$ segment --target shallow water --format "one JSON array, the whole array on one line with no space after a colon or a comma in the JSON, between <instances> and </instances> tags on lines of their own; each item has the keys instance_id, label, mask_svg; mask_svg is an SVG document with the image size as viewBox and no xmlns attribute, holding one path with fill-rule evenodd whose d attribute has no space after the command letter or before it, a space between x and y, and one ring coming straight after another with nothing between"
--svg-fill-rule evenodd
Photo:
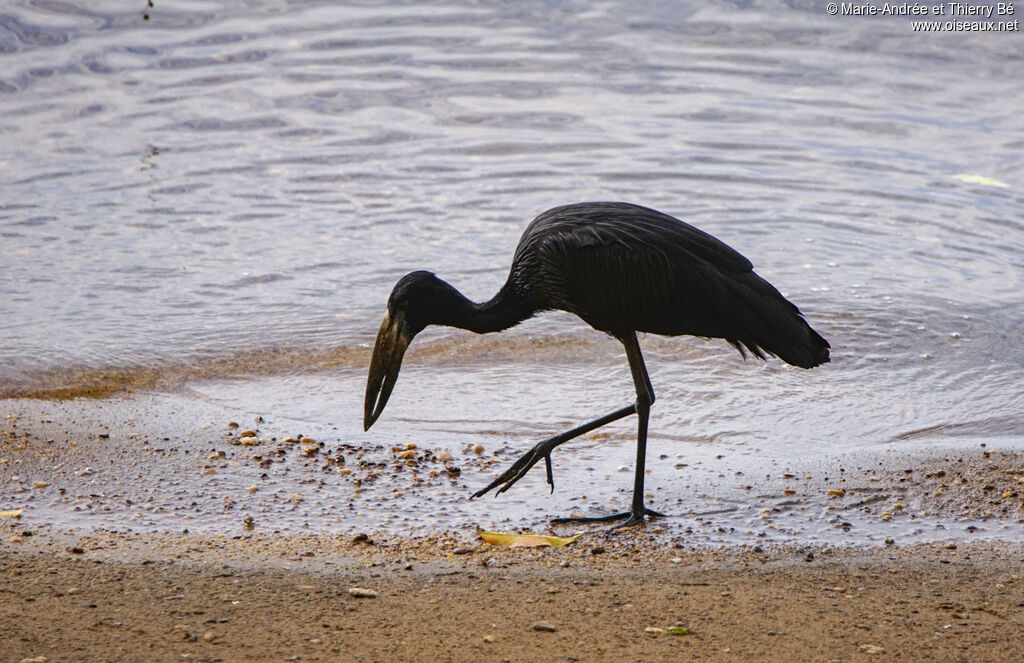
<instances>
[{"instance_id":1,"label":"shallow water","mask_svg":"<svg viewBox=\"0 0 1024 663\"><path fill-rule=\"evenodd\" d=\"M431 329L416 340L388 408L370 434L361 433L361 403L370 346L393 281L410 269L429 268L479 301L503 283L518 236L532 216L554 205L589 199L628 200L661 209L711 232L751 258L757 270L797 303L833 347L833 363L812 372L739 358L724 342L650 337L641 340L658 398L651 420L651 454L687 458L742 457L743 465L826 462L840 454L924 451L936 446L1024 447L1024 348L1021 344L1024 260L1024 88L1018 78L1024 47L1019 33L914 33L908 20L835 17L803 3L366 3L158 3L143 21L144 3L18 2L0 9L0 372L0 394L105 392L117 388L189 390L225 409L302 422L308 430L351 443L507 447L511 457L540 438L633 400L622 348L566 314L548 314L497 336ZM564 486L625 501L633 424L621 421L587 451L589 465L609 482L577 476ZM650 489L672 491L671 466L653 465Z\"/></svg>"}]
</instances>

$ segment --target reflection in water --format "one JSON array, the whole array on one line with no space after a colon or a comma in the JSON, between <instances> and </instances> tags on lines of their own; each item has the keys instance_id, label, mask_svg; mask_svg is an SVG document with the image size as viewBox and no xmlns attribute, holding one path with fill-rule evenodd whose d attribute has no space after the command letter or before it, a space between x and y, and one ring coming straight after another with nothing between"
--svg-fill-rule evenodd
<instances>
[{"instance_id":1,"label":"reflection in water","mask_svg":"<svg viewBox=\"0 0 1024 663\"><path fill-rule=\"evenodd\" d=\"M144 22L135 3L46 3L21 0L0 9L0 271L0 395L99 395L122 389L164 389L225 376L306 376L340 390L318 400L309 420L332 421L355 436L368 351L392 283L412 269L431 269L476 300L488 299L504 281L512 251L529 219L553 205L584 200L626 200L661 209L721 237L754 262L756 270L794 301L834 347L833 364L811 373L740 359L722 341L641 338L658 395L651 428L666 446L712 441L723 449L778 458L810 457L885 444L917 448L966 436L1017 445L1024 435L1024 352L1020 347L1024 254L1022 175L1022 92L1014 64L1023 53L1018 34L915 34L905 19L841 19L798 3L548 3L338 6L333 3L158 4ZM411 347L391 422L381 421L380 439L452 434L500 438L496 425L526 437L591 416L632 397L619 346L567 315L546 315L494 338L432 329ZM275 389L268 410L302 409L301 399Z\"/></svg>"}]
</instances>

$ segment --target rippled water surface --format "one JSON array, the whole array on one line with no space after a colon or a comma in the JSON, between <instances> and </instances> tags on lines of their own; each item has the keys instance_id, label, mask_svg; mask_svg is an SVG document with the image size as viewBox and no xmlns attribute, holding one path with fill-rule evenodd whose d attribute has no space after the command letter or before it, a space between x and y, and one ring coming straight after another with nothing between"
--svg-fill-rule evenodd
<instances>
[{"instance_id":1,"label":"rippled water surface","mask_svg":"<svg viewBox=\"0 0 1024 663\"><path fill-rule=\"evenodd\" d=\"M539 437L622 406L634 397L621 347L565 314L548 314L498 336L430 329L415 341L388 409L370 435L361 432L362 391L369 352L391 285L408 270L428 268L480 301L502 285L519 235L530 219L550 206L584 200L628 200L661 209L713 233L750 258L758 272L794 300L833 347L833 363L810 372L741 358L722 341L642 338L658 401L652 414L652 454L739 454L752 463L807 459L883 447L900 451L978 443L1024 447L1024 283L1024 84L1024 41L1019 32L915 34L908 20L829 16L821 3L585 2L472 3L162 2L56 2L19 0L0 10L0 394L75 393L123 388L189 388L223 406L302 422L348 440L387 444L428 438L453 448L471 441L523 450ZM605 470L630 461L632 423L622 422L588 454ZM650 484L672 485L664 470ZM259 375L241 384L220 378Z\"/></svg>"}]
</instances>

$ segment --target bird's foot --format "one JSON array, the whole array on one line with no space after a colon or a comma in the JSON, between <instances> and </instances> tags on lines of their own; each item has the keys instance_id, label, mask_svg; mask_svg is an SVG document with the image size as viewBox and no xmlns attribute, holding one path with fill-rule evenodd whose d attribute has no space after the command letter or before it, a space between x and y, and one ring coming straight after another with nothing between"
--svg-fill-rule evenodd
<instances>
[{"instance_id":1,"label":"bird's foot","mask_svg":"<svg viewBox=\"0 0 1024 663\"><path fill-rule=\"evenodd\" d=\"M584 517L570 517L558 518L551 520L551 523L556 524L572 522L610 522L624 518L623 522L617 524L608 529L607 532L611 533L619 529L632 526L641 523L645 521L645 517L666 517L665 515L642 506L640 510L632 510L604 516Z\"/></svg>"},{"instance_id":2,"label":"bird's foot","mask_svg":"<svg viewBox=\"0 0 1024 663\"><path fill-rule=\"evenodd\" d=\"M542 441L521 457L509 468L484 488L473 494L471 499L481 496L500 485L500 489L495 494L496 496L506 491L519 480L538 462L542 459L546 462L546 479L553 493L554 487L550 453L559 444L559 439L555 437Z\"/></svg>"}]
</instances>

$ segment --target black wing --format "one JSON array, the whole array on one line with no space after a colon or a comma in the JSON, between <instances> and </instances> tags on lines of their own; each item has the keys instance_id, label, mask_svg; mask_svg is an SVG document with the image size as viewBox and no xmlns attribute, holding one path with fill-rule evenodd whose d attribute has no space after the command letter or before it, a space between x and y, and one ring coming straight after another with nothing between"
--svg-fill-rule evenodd
<instances>
[{"instance_id":1,"label":"black wing","mask_svg":"<svg viewBox=\"0 0 1024 663\"><path fill-rule=\"evenodd\" d=\"M534 220L524 233L513 264L513 277L526 288L539 309L561 309L575 313L595 328L614 334L637 331L669 335L691 335L724 338L743 352L744 346L760 358L768 351L797 366L813 366L828 360L828 344L805 323L796 306L784 298L776 289L753 272L750 261L720 240L675 218L647 208L623 203L583 203L551 209Z\"/></svg>"}]
</instances>

